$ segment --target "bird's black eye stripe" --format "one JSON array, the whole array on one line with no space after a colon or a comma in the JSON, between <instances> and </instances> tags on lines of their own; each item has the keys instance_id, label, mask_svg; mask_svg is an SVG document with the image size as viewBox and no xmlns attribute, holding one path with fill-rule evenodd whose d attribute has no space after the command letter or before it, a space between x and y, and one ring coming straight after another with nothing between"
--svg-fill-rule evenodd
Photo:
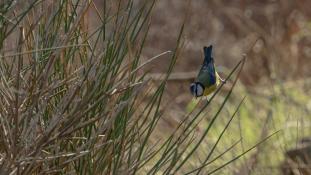
<instances>
[{"instance_id":1,"label":"bird's black eye stripe","mask_svg":"<svg viewBox=\"0 0 311 175\"><path fill-rule=\"evenodd\" d=\"M195 85L195 96L197 96L197 85Z\"/></svg>"}]
</instances>

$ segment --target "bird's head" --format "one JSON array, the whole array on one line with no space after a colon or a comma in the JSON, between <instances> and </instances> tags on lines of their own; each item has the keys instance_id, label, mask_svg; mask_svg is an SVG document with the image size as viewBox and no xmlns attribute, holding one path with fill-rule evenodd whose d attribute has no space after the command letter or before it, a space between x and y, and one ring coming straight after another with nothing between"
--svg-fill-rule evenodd
<instances>
[{"instance_id":1,"label":"bird's head","mask_svg":"<svg viewBox=\"0 0 311 175\"><path fill-rule=\"evenodd\" d=\"M204 91L204 87L201 83L197 82L193 83L190 85L190 90L192 94L194 97L198 97L202 96Z\"/></svg>"}]
</instances>

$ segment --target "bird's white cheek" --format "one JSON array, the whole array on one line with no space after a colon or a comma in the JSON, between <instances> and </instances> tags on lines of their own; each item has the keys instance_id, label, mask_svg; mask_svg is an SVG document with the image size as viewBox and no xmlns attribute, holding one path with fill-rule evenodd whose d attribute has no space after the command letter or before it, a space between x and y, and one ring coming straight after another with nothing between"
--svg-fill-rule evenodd
<instances>
[{"instance_id":1,"label":"bird's white cheek","mask_svg":"<svg viewBox=\"0 0 311 175\"><path fill-rule=\"evenodd\" d=\"M203 94L203 88L201 86L197 86L197 96L202 96Z\"/></svg>"}]
</instances>

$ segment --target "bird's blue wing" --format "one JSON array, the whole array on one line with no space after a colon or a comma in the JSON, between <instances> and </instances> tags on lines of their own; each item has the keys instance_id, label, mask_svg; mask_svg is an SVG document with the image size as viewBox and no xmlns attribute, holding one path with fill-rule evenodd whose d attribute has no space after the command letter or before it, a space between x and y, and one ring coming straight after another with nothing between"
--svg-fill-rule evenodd
<instances>
[{"instance_id":1,"label":"bird's blue wing","mask_svg":"<svg viewBox=\"0 0 311 175\"><path fill-rule=\"evenodd\" d=\"M210 78L210 82L211 84L215 84L216 82L216 75L215 68L213 62L211 62L208 66Z\"/></svg>"},{"instance_id":2,"label":"bird's blue wing","mask_svg":"<svg viewBox=\"0 0 311 175\"><path fill-rule=\"evenodd\" d=\"M212 85L216 83L216 74L214 64L215 63L211 62L208 64L204 64L201 69L199 73L197 78L199 82L200 82L205 86L207 87Z\"/></svg>"},{"instance_id":3,"label":"bird's blue wing","mask_svg":"<svg viewBox=\"0 0 311 175\"><path fill-rule=\"evenodd\" d=\"M204 52L204 61L199 73L197 77L196 81L201 83L206 88L207 88L215 84L216 82L216 74L214 65L214 61L212 55L212 45L208 46L210 47L205 47L203 48Z\"/></svg>"}]
</instances>

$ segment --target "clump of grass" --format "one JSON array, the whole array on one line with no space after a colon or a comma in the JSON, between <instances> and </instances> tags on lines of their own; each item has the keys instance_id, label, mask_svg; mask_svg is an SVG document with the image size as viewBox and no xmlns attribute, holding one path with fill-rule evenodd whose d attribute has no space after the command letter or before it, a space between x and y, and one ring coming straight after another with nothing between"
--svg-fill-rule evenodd
<instances>
[{"instance_id":1,"label":"clump of grass","mask_svg":"<svg viewBox=\"0 0 311 175\"><path fill-rule=\"evenodd\" d=\"M149 80L145 78L146 74L139 71L146 63L140 62L141 54L148 31L151 12L155 1L144 1L139 5L130 0L126 2L104 1L101 13L92 1L46 1L34 0L25 2L10 1L0 5L0 44L1 57L0 66L1 81L0 94L0 124L1 128L0 137L0 172L6 174L50 174L54 173L69 174L135 174L146 173L151 174L162 173L166 174L202 172L206 166L218 159L221 155L211 158L218 142L214 145L203 161L193 167L194 154L209 132L231 94L234 84L224 100L222 105L206 128L202 136L195 138L195 129L201 119L203 112L220 90L220 88L197 114L189 114L169 137L161 140L158 145L150 145L150 138L162 114L159 109L166 82L175 64L182 41L183 25L180 30L176 48L173 52L165 78L156 87L150 86ZM94 11L99 23L93 32L88 30L88 14L90 10ZM231 160L224 161L223 165L206 172L210 174L225 166L252 149L253 147ZM236 70L240 70L246 59L242 59L232 71L227 79L231 77ZM220 140L236 113L235 112L217 139Z\"/></svg>"}]
</instances>

